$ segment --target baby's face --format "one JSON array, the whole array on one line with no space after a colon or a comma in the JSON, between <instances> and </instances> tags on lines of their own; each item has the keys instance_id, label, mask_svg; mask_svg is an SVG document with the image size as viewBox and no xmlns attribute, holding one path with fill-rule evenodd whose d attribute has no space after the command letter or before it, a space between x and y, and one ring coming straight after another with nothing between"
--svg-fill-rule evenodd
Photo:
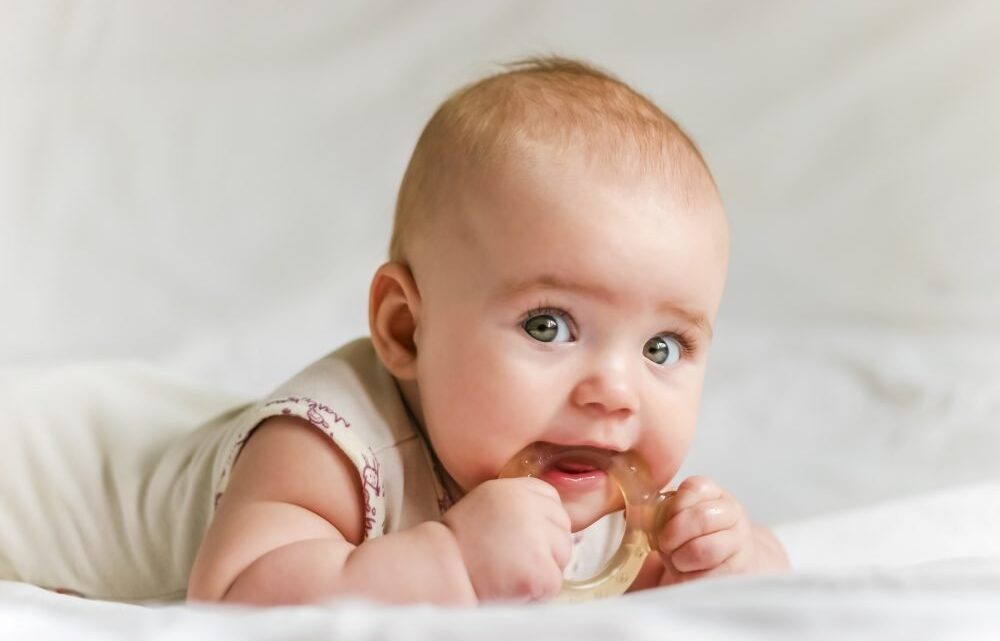
<instances>
[{"instance_id":1,"label":"baby's face","mask_svg":"<svg viewBox=\"0 0 1000 641\"><path fill-rule=\"evenodd\" d=\"M458 213L433 226L430 241L416 247L412 266L422 302L416 331L418 388L423 419L436 454L452 477L466 491L491 478L522 448L537 442L637 451L648 463L659 487L665 486L678 470L693 437L711 333L724 283L728 251L725 219L716 200L696 211L678 204L665 187L624 183L595 169L559 162L529 170L508 168L472 185L455 199ZM549 470L543 477L556 487L577 531L620 506L620 497L603 474L570 467Z\"/></svg>"}]
</instances>

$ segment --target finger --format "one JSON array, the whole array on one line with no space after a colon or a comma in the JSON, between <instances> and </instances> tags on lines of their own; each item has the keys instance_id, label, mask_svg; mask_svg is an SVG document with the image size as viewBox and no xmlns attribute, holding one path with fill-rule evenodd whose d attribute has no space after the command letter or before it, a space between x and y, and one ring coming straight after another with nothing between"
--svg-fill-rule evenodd
<instances>
[{"instance_id":1,"label":"finger","mask_svg":"<svg viewBox=\"0 0 1000 641\"><path fill-rule=\"evenodd\" d=\"M723 490L712 480L703 476L693 476L687 478L679 485L673 498L671 508L676 512L701 501L722 498Z\"/></svg>"},{"instance_id":2,"label":"finger","mask_svg":"<svg viewBox=\"0 0 1000 641\"><path fill-rule=\"evenodd\" d=\"M740 540L736 531L730 529L716 532L692 539L675 550L669 555L670 562L676 570L683 573L708 570L712 569L724 564L740 550Z\"/></svg>"},{"instance_id":3,"label":"finger","mask_svg":"<svg viewBox=\"0 0 1000 641\"><path fill-rule=\"evenodd\" d=\"M686 572L680 572L668 564L666 571L671 577L671 583L680 583L698 579L737 574L747 572L748 564L747 560L748 556L745 551L740 550L716 566L710 569Z\"/></svg>"},{"instance_id":4,"label":"finger","mask_svg":"<svg viewBox=\"0 0 1000 641\"><path fill-rule=\"evenodd\" d=\"M734 527L741 517L742 509L734 500L723 498L694 504L672 515L661 530L658 537L659 549L666 552L672 552L694 538Z\"/></svg>"},{"instance_id":5,"label":"finger","mask_svg":"<svg viewBox=\"0 0 1000 641\"><path fill-rule=\"evenodd\" d=\"M551 500L561 501L558 492L555 487L543 480L532 477L520 477L519 481L523 480L526 487L534 493Z\"/></svg>"},{"instance_id":6,"label":"finger","mask_svg":"<svg viewBox=\"0 0 1000 641\"><path fill-rule=\"evenodd\" d=\"M538 511L544 513L546 519L562 531L569 532L572 526L571 519L562 503L561 497L556 489L545 481L529 477L521 477L514 479L506 479L514 481L523 481L522 485L534 496L541 500Z\"/></svg>"},{"instance_id":7,"label":"finger","mask_svg":"<svg viewBox=\"0 0 1000 641\"><path fill-rule=\"evenodd\" d=\"M717 499L726 495L718 485L706 477L694 476L686 479L671 493L661 516L661 523L669 520L676 514L691 506L703 501Z\"/></svg>"},{"instance_id":8,"label":"finger","mask_svg":"<svg viewBox=\"0 0 1000 641\"><path fill-rule=\"evenodd\" d=\"M567 534L571 532L572 526L572 522L568 513L561 504L551 509L545 511L545 515L548 522L555 526L559 531Z\"/></svg>"},{"instance_id":9,"label":"finger","mask_svg":"<svg viewBox=\"0 0 1000 641\"><path fill-rule=\"evenodd\" d=\"M572 537L564 530L558 530L552 532L549 537L550 548L552 552L553 559L561 571L564 570L571 560L573 546Z\"/></svg>"}]
</instances>

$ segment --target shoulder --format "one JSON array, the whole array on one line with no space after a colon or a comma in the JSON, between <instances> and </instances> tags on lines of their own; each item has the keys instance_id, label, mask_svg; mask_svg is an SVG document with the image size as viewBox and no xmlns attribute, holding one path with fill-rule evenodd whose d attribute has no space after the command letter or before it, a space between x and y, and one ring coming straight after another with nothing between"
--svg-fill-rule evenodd
<instances>
[{"instance_id":1,"label":"shoulder","mask_svg":"<svg viewBox=\"0 0 1000 641\"><path fill-rule=\"evenodd\" d=\"M369 340L363 339L352 342L312 364L234 420L220 449L215 495L221 503L247 499L279 500L299 504L329 521L353 542L382 533L385 499L380 474L381 462L398 468L398 444L414 436L393 379L380 367Z\"/></svg>"},{"instance_id":2,"label":"shoulder","mask_svg":"<svg viewBox=\"0 0 1000 641\"><path fill-rule=\"evenodd\" d=\"M311 364L278 388L262 402L258 412L260 416L292 413L308 420L321 430L347 431L363 445L377 451L393 446L417 435L395 381L379 360L370 339L362 338L347 343L335 351Z\"/></svg>"},{"instance_id":3,"label":"shoulder","mask_svg":"<svg viewBox=\"0 0 1000 641\"><path fill-rule=\"evenodd\" d=\"M225 500L229 502L256 501L271 501L293 504L312 512L331 524L350 542L358 545L364 538L363 490L357 467L340 447L306 420L292 416L275 416L261 422L244 445L234 465Z\"/></svg>"}]
</instances>

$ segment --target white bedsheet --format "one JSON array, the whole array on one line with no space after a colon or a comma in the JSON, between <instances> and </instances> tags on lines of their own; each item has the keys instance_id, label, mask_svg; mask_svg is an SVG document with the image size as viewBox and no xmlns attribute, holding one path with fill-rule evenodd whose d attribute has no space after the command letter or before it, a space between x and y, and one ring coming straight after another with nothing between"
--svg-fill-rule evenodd
<instances>
[{"instance_id":1,"label":"white bedsheet","mask_svg":"<svg viewBox=\"0 0 1000 641\"><path fill-rule=\"evenodd\" d=\"M887 502L800 520L777 526L776 532L784 544L794 568L798 570L819 571L869 567L903 568L916 564L933 563L959 558L1000 558L1000 479L914 495Z\"/></svg>"},{"instance_id":2,"label":"white bedsheet","mask_svg":"<svg viewBox=\"0 0 1000 641\"><path fill-rule=\"evenodd\" d=\"M650 591L588 605L494 606L471 610L453 610L423 606L387 607L356 601L319 606L254 610L219 606L141 606L89 601L51 593L27 585L0 583L0 637L7 639L60 639L83 641L102 639L240 639L251 641L270 639L325 639L341 641L388 639L399 641L463 639L538 641L565 639L603 641L746 639L802 641L831 639L965 639L979 641L1000 638L1000 558L956 560L896 570L861 569L791 574L786 576L721 578Z\"/></svg>"},{"instance_id":3,"label":"white bedsheet","mask_svg":"<svg viewBox=\"0 0 1000 641\"><path fill-rule=\"evenodd\" d=\"M384 609L362 604L262 612L178 607L154 608L85 601L20 585L0 584L0 639L412 638L714 639L999 638L997 481L1000 477L1000 205L1000 7L988 0L807 3L575 2L269 2L224 3L9 0L0 4L0 365L2 375L92 359L137 359L195 383L249 397L263 393L326 351L365 331L367 280L385 252L394 193L422 123L448 91L504 61L544 51L583 57L610 68L668 109L700 144L719 182L733 222L733 259L707 379L698 436L684 472L712 475L742 499L755 519L776 526L799 570L785 577L713 580L581 608L494 608L458 614L426 608Z\"/></svg>"},{"instance_id":4,"label":"white bedsheet","mask_svg":"<svg viewBox=\"0 0 1000 641\"><path fill-rule=\"evenodd\" d=\"M506 605L463 610L429 607L386 607L359 601L334 602L326 606L264 609L179 604L142 606L89 600L47 592L32 586L0 581L0 639L247 639L328 639L342 641L388 639L399 641L462 639L541 641L563 638L576 640L753 639L804 641L815 639L965 639L983 641L1000 636L1000 481L916 496L845 513L791 523L776 528L798 569L785 575L726 577L653 590L587 605Z\"/></svg>"}]
</instances>

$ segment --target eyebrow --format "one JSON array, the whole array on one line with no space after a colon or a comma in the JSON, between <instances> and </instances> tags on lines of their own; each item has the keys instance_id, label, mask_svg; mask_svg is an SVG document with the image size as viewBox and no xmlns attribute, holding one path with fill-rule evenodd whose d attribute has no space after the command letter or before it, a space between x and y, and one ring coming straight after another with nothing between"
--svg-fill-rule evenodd
<instances>
[{"instance_id":1,"label":"eyebrow","mask_svg":"<svg viewBox=\"0 0 1000 641\"><path fill-rule=\"evenodd\" d=\"M599 285L581 282L550 274L543 274L538 277L506 283L499 290L499 297L505 300L539 289L557 289L576 293L600 300L613 305L616 297L613 291ZM713 329L705 314L693 311L669 301L664 301L656 305L657 312L668 312L682 318L690 324L701 329L710 339L713 335Z\"/></svg>"}]
</instances>

